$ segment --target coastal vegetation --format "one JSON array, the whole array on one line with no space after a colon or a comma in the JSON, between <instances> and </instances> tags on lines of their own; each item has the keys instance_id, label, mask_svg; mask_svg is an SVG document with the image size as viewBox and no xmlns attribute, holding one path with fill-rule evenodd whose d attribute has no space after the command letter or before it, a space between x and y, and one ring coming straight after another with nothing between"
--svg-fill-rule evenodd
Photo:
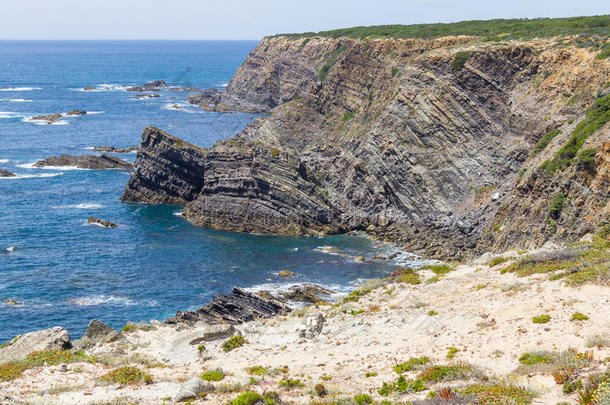
<instances>
[{"instance_id":1,"label":"coastal vegetation","mask_svg":"<svg viewBox=\"0 0 610 405\"><path fill-rule=\"evenodd\" d=\"M504 41L512 39L525 39L571 35L608 37L610 33L610 15L602 15L598 16L561 18L513 19L478 20L450 23L399 25L362 26L324 31L276 35L293 38L326 37L336 38L347 37L363 39L374 38L419 38L430 39L458 35L468 35L481 37L488 41ZM605 52L603 57L607 57Z\"/></svg>"}]
</instances>

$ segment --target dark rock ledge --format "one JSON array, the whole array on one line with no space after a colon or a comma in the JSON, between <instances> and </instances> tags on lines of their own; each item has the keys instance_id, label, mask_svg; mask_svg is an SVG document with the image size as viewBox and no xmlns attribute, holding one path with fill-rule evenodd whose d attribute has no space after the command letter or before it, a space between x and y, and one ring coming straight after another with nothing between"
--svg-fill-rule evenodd
<instances>
[{"instance_id":1,"label":"dark rock ledge","mask_svg":"<svg viewBox=\"0 0 610 405\"><path fill-rule=\"evenodd\" d=\"M87 155L74 156L70 155L64 154L58 157L51 157L38 161L34 165L35 167L58 166L67 166L85 169L95 169L99 170L106 169L133 170L133 166L131 163L110 155L102 154L101 156Z\"/></svg>"}]
</instances>

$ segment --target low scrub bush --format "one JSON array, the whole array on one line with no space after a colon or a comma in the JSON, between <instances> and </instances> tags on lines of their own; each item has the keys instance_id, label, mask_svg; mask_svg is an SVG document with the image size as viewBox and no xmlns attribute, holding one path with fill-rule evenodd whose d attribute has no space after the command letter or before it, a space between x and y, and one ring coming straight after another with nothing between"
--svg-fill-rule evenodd
<instances>
[{"instance_id":1,"label":"low scrub bush","mask_svg":"<svg viewBox=\"0 0 610 405\"><path fill-rule=\"evenodd\" d=\"M535 316L532 318L532 322L536 324L544 324L549 322L551 318L550 316L546 314L542 314L542 315Z\"/></svg>"},{"instance_id":2,"label":"low scrub bush","mask_svg":"<svg viewBox=\"0 0 610 405\"><path fill-rule=\"evenodd\" d=\"M418 380L406 379L401 375L396 381L392 383L384 382L382 386L378 391L379 394L383 396L387 396L392 393L396 393L403 394L407 393L420 392L426 389L426 388L422 381Z\"/></svg>"},{"instance_id":3,"label":"low scrub bush","mask_svg":"<svg viewBox=\"0 0 610 405\"><path fill-rule=\"evenodd\" d=\"M424 357L411 358L407 361L403 363L398 364L394 366L394 371L399 374L406 372L411 371L421 366L428 364L430 361L428 357L422 356Z\"/></svg>"},{"instance_id":4,"label":"low scrub bush","mask_svg":"<svg viewBox=\"0 0 610 405\"><path fill-rule=\"evenodd\" d=\"M420 381L435 383L443 381L449 381L466 379L471 377L474 375L472 367L465 365L453 365L447 366L435 365L421 372L417 377Z\"/></svg>"},{"instance_id":5,"label":"low scrub bush","mask_svg":"<svg viewBox=\"0 0 610 405\"><path fill-rule=\"evenodd\" d=\"M100 381L108 384L112 384L116 383L126 385L140 384L141 383L149 384L153 382L152 376L136 367L130 366L126 366L114 370L100 377Z\"/></svg>"},{"instance_id":6,"label":"low scrub bush","mask_svg":"<svg viewBox=\"0 0 610 405\"><path fill-rule=\"evenodd\" d=\"M225 375L223 371L221 370L211 370L203 373L200 377L202 379L208 381L220 381L224 379Z\"/></svg>"},{"instance_id":7,"label":"low scrub bush","mask_svg":"<svg viewBox=\"0 0 610 405\"><path fill-rule=\"evenodd\" d=\"M460 51L462 52L457 52L454 56L454 58L451 65L452 70L457 71L462 70L470 56L470 52L464 51Z\"/></svg>"},{"instance_id":8,"label":"low scrub bush","mask_svg":"<svg viewBox=\"0 0 610 405\"><path fill-rule=\"evenodd\" d=\"M225 352L228 352L233 350L247 343L247 341L244 337L239 335L235 335L223 342L222 347Z\"/></svg>"}]
</instances>

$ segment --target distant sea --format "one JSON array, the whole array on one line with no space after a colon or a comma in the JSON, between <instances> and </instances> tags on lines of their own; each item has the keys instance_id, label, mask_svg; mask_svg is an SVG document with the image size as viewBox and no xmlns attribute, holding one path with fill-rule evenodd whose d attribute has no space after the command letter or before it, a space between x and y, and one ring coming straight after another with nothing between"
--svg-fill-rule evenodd
<instances>
[{"instance_id":1,"label":"distant sea","mask_svg":"<svg viewBox=\"0 0 610 405\"><path fill-rule=\"evenodd\" d=\"M321 238L266 236L214 231L192 225L180 217L181 207L123 204L119 200L130 173L119 171L78 170L65 167L38 169L31 166L38 159L65 154L93 154L93 146L126 147L139 144L142 129L150 124L205 148L240 131L257 116L250 114L225 114L206 112L185 102L186 93L165 89L158 98L138 100L126 88L162 78L171 86L207 88L226 86L237 68L257 43L252 41L0 41L0 168L16 173L19 177L0 179L0 344L18 334L58 325L66 327L74 338L80 337L93 317L118 329L128 321L164 320L179 310L195 309L209 301L217 293L229 293L234 285L253 289L284 289L297 282L319 283L341 293L366 280L383 276L396 267L396 261L374 260L374 256L392 253L396 248L358 236L333 236ZM65 118L53 126L31 120L32 116L67 112L76 109L88 111L88 115ZM115 230L86 224L88 216L94 216L120 224ZM276 274L283 269L300 275L287 281ZM116 154L120 157L134 162L136 154ZM368 258L364 263L353 259L359 254ZM400 255L399 260L413 260L409 255ZM95 87L95 91L82 91L85 86ZM17 300L16 306L4 300Z\"/></svg>"}]
</instances>

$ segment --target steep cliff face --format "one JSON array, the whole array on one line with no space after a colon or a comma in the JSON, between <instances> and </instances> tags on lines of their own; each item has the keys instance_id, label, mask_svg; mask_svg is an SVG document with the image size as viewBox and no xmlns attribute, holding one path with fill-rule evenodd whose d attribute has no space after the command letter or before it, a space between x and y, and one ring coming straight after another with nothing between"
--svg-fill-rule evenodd
<instances>
[{"instance_id":1,"label":"steep cliff face","mask_svg":"<svg viewBox=\"0 0 610 405\"><path fill-rule=\"evenodd\" d=\"M558 47L550 40L485 44L467 36L426 40L299 38L276 37L263 40L241 66L225 92L207 92L189 100L214 111L271 111L232 139L215 145L202 159L202 184L196 196L181 197L189 203L184 213L195 223L224 229L291 234L363 230L433 257L463 257L485 249L540 245L549 239L572 240L608 218L608 147L608 123L589 135L582 147L596 150L594 164L574 165L553 173L541 169L542 161L553 158L570 137L610 78L610 63L584 48ZM180 154L172 164L158 158L157 145L151 143L139 157L124 200L159 202L154 189L155 173L170 171L172 165L182 166ZM560 217L549 218L548 204L559 191L567 197ZM556 127L562 131L537 156L531 156L535 143ZM172 180L161 186L161 196L174 194Z\"/></svg>"}]
</instances>

